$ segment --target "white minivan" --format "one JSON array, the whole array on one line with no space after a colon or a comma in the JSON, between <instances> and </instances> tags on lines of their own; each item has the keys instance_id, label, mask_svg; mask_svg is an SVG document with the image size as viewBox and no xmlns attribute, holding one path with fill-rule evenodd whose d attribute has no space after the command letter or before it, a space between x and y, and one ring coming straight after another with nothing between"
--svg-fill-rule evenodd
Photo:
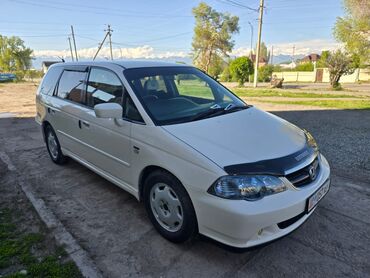
<instances>
[{"instance_id":1,"label":"white minivan","mask_svg":"<svg viewBox=\"0 0 370 278\"><path fill-rule=\"evenodd\" d=\"M319 151L317 144L309 133L278 117L245 103L226 88L201 71L188 65L146 61L109 61L97 62L59 63L51 66L39 87L36 98L37 110L36 121L41 125L48 152L55 163L62 164L70 157L132 194L145 205L149 217L154 226L163 237L174 242L182 242L192 238L199 233L230 246L244 248L268 242L284 236L299 227L314 211L318 203L329 190L330 182L330 170L327 160Z\"/></svg>"}]
</instances>

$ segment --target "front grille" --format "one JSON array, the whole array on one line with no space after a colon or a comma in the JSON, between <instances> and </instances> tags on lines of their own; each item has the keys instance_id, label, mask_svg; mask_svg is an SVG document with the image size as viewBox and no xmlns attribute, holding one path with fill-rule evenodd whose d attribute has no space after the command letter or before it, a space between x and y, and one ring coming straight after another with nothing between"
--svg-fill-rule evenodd
<instances>
[{"instance_id":1,"label":"front grille","mask_svg":"<svg viewBox=\"0 0 370 278\"><path fill-rule=\"evenodd\" d=\"M305 186L315 180L318 175L319 175L320 169L318 158L316 157L314 161L312 163L305 167L299 170L288 175L286 175L286 177L294 186L299 187Z\"/></svg>"}]
</instances>

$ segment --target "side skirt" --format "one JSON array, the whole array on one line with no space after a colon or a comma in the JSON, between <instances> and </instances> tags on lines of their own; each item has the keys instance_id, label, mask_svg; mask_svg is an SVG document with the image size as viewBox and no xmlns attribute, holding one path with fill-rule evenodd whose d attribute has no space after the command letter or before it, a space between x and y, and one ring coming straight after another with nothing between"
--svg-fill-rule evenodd
<instances>
[{"instance_id":1,"label":"side skirt","mask_svg":"<svg viewBox=\"0 0 370 278\"><path fill-rule=\"evenodd\" d=\"M79 157L65 148L62 148L62 152L67 156L71 157L73 159L91 170L109 181L133 195L138 201L139 199L138 189L137 189L130 185L113 176L105 171L104 171L97 167L93 164Z\"/></svg>"}]
</instances>

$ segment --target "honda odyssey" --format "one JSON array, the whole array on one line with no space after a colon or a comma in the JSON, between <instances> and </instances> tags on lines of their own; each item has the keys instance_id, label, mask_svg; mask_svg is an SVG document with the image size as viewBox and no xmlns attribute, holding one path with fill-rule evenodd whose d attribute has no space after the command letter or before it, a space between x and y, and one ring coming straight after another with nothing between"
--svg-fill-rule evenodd
<instances>
[{"instance_id":1,"label":"honda odyssey","mask_svg":"<svg viewBox=\"0 0 370 278\"><path fill-rule=\"evenodd\" d=\"M67 157L72 158L133 195L145 205L149 218L159 233L168 240L178 242L189 240L199 233L233 247L250 247L277 239L296 229L310 217L320 201L329 190L330 182L330 168L311 134L276 116L249 105L202 71L188 65L146 61L113 61L99 62L58 63L51 66L41 83L36 96L37 111L36 120L40 125L51 160L59 165L67 162Z\"/></svg>"}]
</instances>

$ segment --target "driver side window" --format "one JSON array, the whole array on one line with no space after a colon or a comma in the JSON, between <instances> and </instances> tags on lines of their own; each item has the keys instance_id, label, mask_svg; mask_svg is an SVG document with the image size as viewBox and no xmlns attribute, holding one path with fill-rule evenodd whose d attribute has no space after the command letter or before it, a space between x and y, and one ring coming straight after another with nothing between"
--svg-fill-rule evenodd
<instances>
[{"instance_id":1,"label":"driver side window","mask_svg":"<svg viewBox=\"0 0 370 278\"><path fill-rule=\"evenodd\" d=\"M98 68L91 68L87 84L85 102L86 105L92 108L96 105L102 103L117 103L123 106L123 113L122 117L125 119L144 123L143 119L119 78L116 74L109 70Z\"/></svg>"}]
</instances>

